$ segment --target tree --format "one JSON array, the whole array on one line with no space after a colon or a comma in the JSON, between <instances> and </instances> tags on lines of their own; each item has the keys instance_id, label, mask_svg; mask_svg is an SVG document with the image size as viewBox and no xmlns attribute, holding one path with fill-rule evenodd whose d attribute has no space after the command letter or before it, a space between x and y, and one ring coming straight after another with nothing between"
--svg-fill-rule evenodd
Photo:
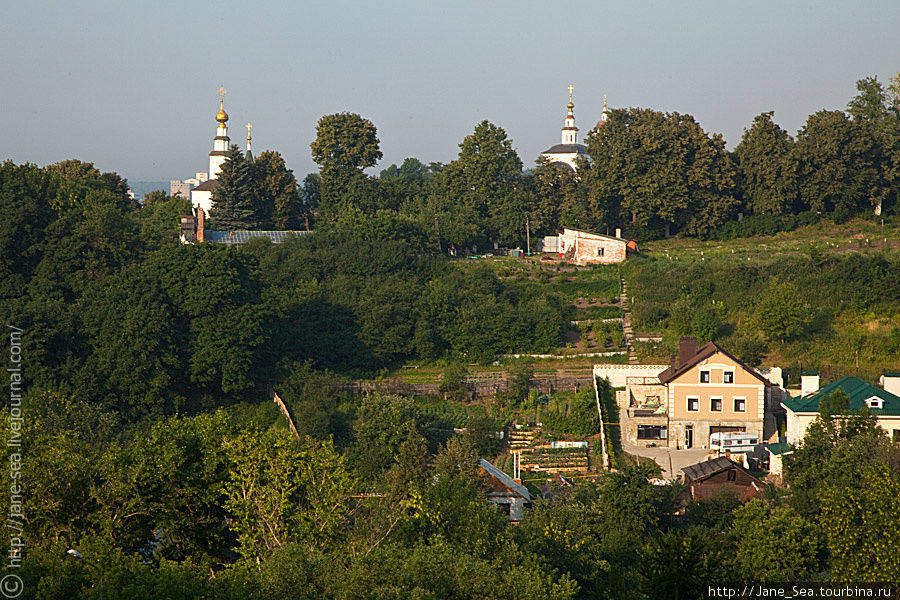
<instances>
[{"instance_id":1,"label":"tree","mask_svg":"<svg viewBox=\"0 0 900 600\"><path fill-rule=\"evenodd\" d=\"M856 87L859 93L848 102L848 111L854 120L876 122L882 121L888 114L890 104L887 92L876 77L867 77L856 82Z\"/></svg>"},{"instance_id":2,"label":"tree","mask_svg":"<svg viewBox=\"0 0 900 600\"><path fill-rule=\"evenodd\" d=\"M796 165L790 156L793 143L792 138L772 120L773 112L769 111L756 116L750 129L745 129L741 142L735 149L740 178L740 189L748 208L755 214L789 214L793 212L798 193Z\"/></svg>"},{"instance_id":3,"label":"tree","mask_svg":"<svg viewBox=\"0 0 900 600\"><path fill-rule=\"evenodd\" d=\"M588 135L587 152L591 162L583 169L590 200L607 207L621 207L621 214L610 214L610 218L629 218L633 223L642 227L663 229L668 233L673 227L691 235L706 234L732 216L739 204L734 195L735 170L728 155L721 134L707 135L691 116L674 113L665 114L647 109L612 110L607 124Z\"/></svg>"},{"instance_id":4,"label":"tree","mask_svg":"<svg viewBox=\"0 0 900 600\"><path fill-rule=\"evenodd\" d=\"M851 120L841 111L822 111L812 114L798 134L793 151L799 166L800 198L803 205L810 210L833 213L835 219L842 221L858 213L881 206L889 190L883 177L881 147L872 129L873 125L864 121Z\"/></svg>"},{"instance_id":5,"label":"tree","mask_svg":"<svg viewBox=\"0 0 900 600\"><path fill-rule=\"evenodd\" d=\"M210 227L228 230L249 230L256 229L260 221L257 211L258 203L254 188L253 167L238 147L233 145L229 150L223 163L212 194L212 207L210 213Z\"/></svg>"},{"instance_id":6,"label":"tree","mask_svg":"<svg viewBox=\"0 0 900 600\"><path fill-rule=\"evenodd\" d=\"M466 392L466 380L469 374L468 369L462 363L456 362L450 362L443 370L439 387L439 391L446 396L449 395L455 399L460 400Z\"/></svg>"},{"instance_id":7,"label":"tree","mask_svg":"<svg viewBox=\"0 0 900 600\"><path fill-rule=\"evenodd\" d=\"M531 385L531 379L534 374L534 366L532 362L526 360L516 363L510 370L508 374L508 386L510 394L518 401L524 400L527 396Z\"/></svg>"},{"instance_id":8,"label":"tree","mask_svg":"<svg viewBox=\"0 0 900 600\"><path fill-rule=\"evenodd\" d=\"M297 181L291 170L286 168L285 162L280 153L273 151L264 151L254 161L253 166L258 202L257 215L261 222L265 224L269 223L277 229L282 230L297 230L302 222L300 198Z\"/></svg>"},{"instance_id":9,"label":"tree","mask_svg":"<svg viewBox=\"0 0 900 600\"><path fill-rule=\"evenodd\" d=\"M373 212L380 207L376 185L363 173L363 169L374 166L382 157L375 124L355 113L340 113L324 116L318 120L316 140L311 144L313 160L320 165L319 206L323 217L330 221L346 205L356 206L367 212Z\"/></svg>"},{"instance_id":10,"label":"tree","mask_svg":"<svg viewBox=\"0 0 900 600\"><path fill-rule=\"evenodd\" d=\"M785 341L799 337L804 334L812 322L813 318L809 304L804 301L799 290L795 284L789 281L782 282L773 277L762 292L757 300L755 312L760 330L771 339L779 339L783 345Z\"/></svg>"},{"instance_id":11,"label":"tree","mask_svg":"<svg viewBox=\"0 0 900 600\"><path fill-rule=\"evenodd\" d=\"M259 561L270 555L275 549L292 542L307 544L323 548L339 539L348 525L345 504L353 490L354 480L346 470L344 458L335 452L331 443L296 442L284 431L271 430L264 433L244 432L226 442L226 452L230 466L228 478L223 487L225 506L234 517L233 529L237 535L241 554L245 558Z\"/></svg>"}]
</instances>

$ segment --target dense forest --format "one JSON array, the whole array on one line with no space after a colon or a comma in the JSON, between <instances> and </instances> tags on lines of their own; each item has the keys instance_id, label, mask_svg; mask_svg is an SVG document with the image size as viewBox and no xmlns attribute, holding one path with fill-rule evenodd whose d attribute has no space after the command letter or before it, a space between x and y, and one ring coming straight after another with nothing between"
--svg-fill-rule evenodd
<instances>
[{"instance_id":1,"label":"dense forest","mask_svg":"<svg viewBox=\"0 0 900 600\"><path fill-rule=\"evenodd\" d=\"M78 159L47 166L0 164L0 310L7 325L18 329L25 372L23 419L4 413L5 460L23 469L2 469L2 485L21 490L23 532L0 542L6 555L21 557L22 598L259 598L695 598L714 582L900 580L900 452L868 414L836 419L826 410L785 467L790 494L771 486L763 497L742 506L732 495L684 505L681 485L652 485L658 466L624 461L619 469L553 492L553 500L538 500L518 527L487 502L477 458L497 453L494 419L456 436L411 397L350 394L345 378L377 374L409 361L440 361L462 372L461 363L490 362L500 353L551 350L562 342L570 310L540 285L518 285L487 266L448 260L447 251L476 245L521 243L526 216L536 231L550 231L562 222L599 230L623 220L647 234L723 235L737 211L780 218L817 211L836 219L895 206L896 189L885 159L896 160L896 108L877 82L864 80L847 118L824 120L880 149L877 168L841 167L850 178L869 172L864 201L833 173L828 195L815 199L809 177L820 176L814 142L775 136L786 149L779 167L797 178L775 198L769 185L750 186L752 127L732 156L689 117L638 110L613 111L610 122L587 141L591 160L577 177L544 164L527 174L502 130L485 121L463 142L457 162L426 166L411 159L372 178L363 172L380 158L374 126L353 114L323 116L312 156L323 168L298 186L275 153L251 161L235 152L228 159L219 193L221 226L298 227L312 216L315 232L275 245L261 239L236 247L178 244L178 216L191 211L187 200L154 193L140 204L128 198L126 181ZM641 171L656 179L673 170L653 159L673 155L665 139L685 148L686 177L649 201ZM826 264L831 277L845 279L849 269L882 273L879 289L896 295L895 261ZM660 135L657 155L617 163L631 175L612 177L617 151L651 130ZM291 407L301 440L295 441L269 395L274 388ZM672 318L667 305L678 298L648 298L646 323ZM711 294L699 266L685 297ZM632 266L654 277L655 262ZM593 413L589 401L569 418Z\"/></svg>"}]
</instances>

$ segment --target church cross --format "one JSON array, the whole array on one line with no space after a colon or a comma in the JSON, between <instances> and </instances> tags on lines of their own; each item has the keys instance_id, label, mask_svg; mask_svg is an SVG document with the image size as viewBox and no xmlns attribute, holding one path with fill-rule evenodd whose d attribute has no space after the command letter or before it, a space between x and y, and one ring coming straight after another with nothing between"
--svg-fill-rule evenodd
<instances>
[{"instance_id":1,"label":"church cross","mask_svg":"<svg viewBox=\"0 0 900 600\"><path fill-rule=\"evenodd\" d=\"M223 86L220 86L219 90L218 91L220 95L220 103L223 103L226 90Z\"/></svg>"},{"instance_id":2,"label":"church cross","mask_svg":"<svg viewBox=\"0 0 900 600\"><path fill-rule=\"evenodd\" d=\"M570 84L568 87L569 94L570 100L570 102L572 98L572 94L574 89L573 85Z\"/></svg>"}]
</instances>

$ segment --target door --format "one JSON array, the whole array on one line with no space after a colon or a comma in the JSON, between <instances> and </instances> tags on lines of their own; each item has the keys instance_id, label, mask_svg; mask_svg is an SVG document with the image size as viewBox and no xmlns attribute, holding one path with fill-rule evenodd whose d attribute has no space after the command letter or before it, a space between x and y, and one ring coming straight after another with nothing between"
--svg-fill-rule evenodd
<instances>
[{"instance_id":1,"label":"door","mask_svg":"<svg viewBox=\"0 0 900 600\"><path fill-rule=\"evenodd\" d=\"M685 425L685 448L688 449L692 448L693 442L693 425Z\"/></svg>"}]
</instances>

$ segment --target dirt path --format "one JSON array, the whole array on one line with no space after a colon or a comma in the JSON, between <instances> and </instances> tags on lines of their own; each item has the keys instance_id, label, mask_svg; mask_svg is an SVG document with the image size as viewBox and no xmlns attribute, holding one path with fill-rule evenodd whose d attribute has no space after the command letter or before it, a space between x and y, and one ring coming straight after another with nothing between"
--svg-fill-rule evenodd
<instances>
[{"instance_id":1,"label":"dirt path","mask_svg":"<svg viewBox=\"0 0 900 600\"><path fill-rule=\"evenodd\" d=\"M623 330L625 345L628 352L628 360L629 364L638 364L639 361L634 348L633 341L633 334L631 320L630 304L628 300L627 289L627 283L622 275L621 280L621 288L620 305L623 311Z\"/></svg>"}]
</instances>

